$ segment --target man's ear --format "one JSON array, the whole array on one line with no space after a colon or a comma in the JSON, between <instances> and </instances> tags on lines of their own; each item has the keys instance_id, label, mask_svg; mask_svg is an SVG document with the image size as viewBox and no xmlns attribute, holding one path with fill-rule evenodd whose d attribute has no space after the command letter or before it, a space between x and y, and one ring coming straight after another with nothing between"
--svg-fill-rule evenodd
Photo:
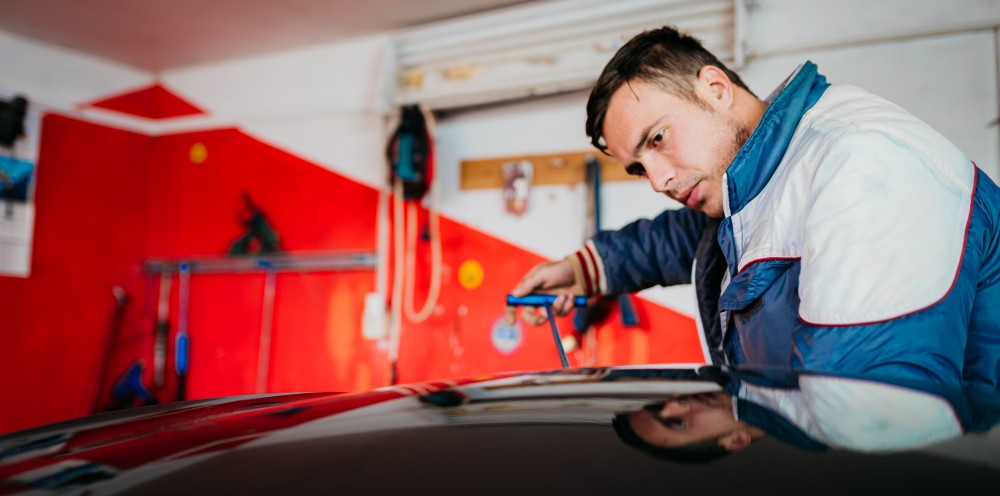
<instances>
[{"instance_id":1,"label":"man's ear","mask_svg":"<svg viewBox=\"0 0 1000 496\"><path fill-rule=\"evenodd\" d=\"M698 88L702 94L700 96L705 99L714 107L721 109L728 109L734 104L734 94L735 86L723 70L717 67L710 65L706 65L701 68L698 74Z\"/></svg>"},{"instance_id":2,"label":"man's ear","mask_svg":"<svg viewBox=\"0 0 1000 496\"><path fill-rule=\"evenodd\" d=\"M741 451L751 444L752 440L751 434L745 430L739 429L727 435L726 435L719 439L719 444L725 449L730 452Z\"/></svg>"}]
</instances>

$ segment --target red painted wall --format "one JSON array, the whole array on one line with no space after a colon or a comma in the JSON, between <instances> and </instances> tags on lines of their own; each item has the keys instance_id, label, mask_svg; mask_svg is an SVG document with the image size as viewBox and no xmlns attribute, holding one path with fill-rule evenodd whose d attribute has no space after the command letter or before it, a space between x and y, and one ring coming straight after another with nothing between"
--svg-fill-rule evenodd
<instances>
[{"instance_id":1,"label":"red painted wall","mask_svg":"<svg viewBox=\"0 0 1000 496\"><path fill-rule=\"evenodd\" d=\"M0 408L0 431L8 431L83 414L89 409L91 393L113 308L112 285L119 285L135 296L144 286L138 263L145 243L144 229L149 220L144 208L147 160L154 140L145 136L49 115L43 121L44 142L39 155L36 190L36 214L30 279L0 277L0 305L3 309L0 338L0 396L5 407ZM130 305L126 321L130 327L140 320L140 307Z\"/></svg>"},{"instance_id":2,"label":"red painted wall","mask_svg":"<svg viewBox=\"0 0 1000 496\"><path fill-rule=\"evenodd\" d=\"M0 344L0 396L9 407L0 409L0 433L88 414L113 309L111 285L123 286L131 298L102 390L107 400L114 380L137 360L145 366L144 382L163 402L173 398L173 374L162 388L152 388L151 367L158 281L141 272L145 259L223 255L243 229L238 220L244 211L241 193L248 192L280 235L286 251L375 250L377 191L231 129L162 136L153 138L51 115L44 119L36 191L37 210L31 278L0 278L0 299L4 308ZM491 345L490 328L502 313L503 295L541 258L464 225L442 218L444 257L441 297L434 315L422 324L404 324L398 367L400 383L514 370L558 368L559 363L548 327L523 329L525 339L518 349L505 355ZM390 375L384 346L360 336L364 295L375 289L374 271L278 274L277 278L272 347L266 391L348 391L388 385ZM222 275L194 274L191 279L189 329L191 341L188 399L255 393L264 281L264 274ZM691 319L637 299L642 326L624 330L614 314L591 334L586 350L570 356L574 366L661 362L699 362L702 356ZM416 306L423 305L429 278L430 250L424 241L417 248ZM457 282L458 266L473 258L484 267L483 285L467 290ZM174 278L171 300L171 351L177 319L177 282ZM207 152L205 161L192 161L191 150L199 142ZM571 319L559 320L565 335L571 331Z\"/></svg>"},{"instance_id":3,"label":"red painted wall","mask_svg":"<svg viewBox=\"0 0 1000 496\"><path fill-rule=\"evenodd\" d=\"M534 327L521 323L524 341L514 353L503 354L494 347L490 340L491 327L503 314L503 298L529 268L545 260L465 225L443 218L441 228L444 247L444 269L439 312L423 323L404 327L400 358L400 382L421 380L428 377L456 377L503 371L559 368L560 362L548 325ZM570 353L570 366L596 366L643 363L694 363L703 361L694 323L691 319L659 306L634 298L641 325L625 329L616 310L594 330L585 352ZM484 268L484 278L481 286L472 290L464 289L457 279L457 272L462 263L469 259L478 261ZM422 306L428 283L426 276L430 265L430 251L426 243L419 250L418 272L416 306ZM563 337L573 333L572 317L556 319Z\"/></svg>"},{"instance_id":4,"label":"red painted wall","mask_svg":"<svg viewBox=\"0 0 1000 496\"><path fill-rule=\"evenodd\" d=\"M169 258L223 255L244 229L237 221L243 210L242 192L247 192L267 215L271 226L280 234L282 247L288 252L347 250L374 251L377 192L231 129L159 137L152 146L149 170L149 213L146 255ZM269 391L308 390L356 390L376 385L369 380L358 383L354 368L344 364L369 364L372 345L358 339L364 294L374 289L374 271L295 274L282 273L277 276ZM229 275L195 275L191 278L189 323L191 344L189 396L195 398L255 392L265 275L261 274ZM190 160L189 152L196 143L204 144L208 158L198 165ZM176 293L172 300L172 322L176 322Z\"/></svg>"}]
</instances>

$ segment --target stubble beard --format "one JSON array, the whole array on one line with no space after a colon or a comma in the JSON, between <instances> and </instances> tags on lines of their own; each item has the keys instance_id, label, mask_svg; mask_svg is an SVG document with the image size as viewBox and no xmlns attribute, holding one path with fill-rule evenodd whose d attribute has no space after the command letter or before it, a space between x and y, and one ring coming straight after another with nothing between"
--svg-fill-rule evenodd
<instances>
[{"instance_id":1,"label":"stubble beard","mask_svg":"<svg viewBox=\"0 0 1000 496\"><path fill-rule=\"evenodd\" d=\"M717 175L719 179L719 192L718 205L707 206L704 201L700 210L712 217L721 218L725 216L722 198L722 183L725 179L725 175L726 171L736 157L739 152L749 139L751 135L751 130L745 125L732 118L728 118L726 124L732 137L729 147L722 160L718 166Z\"/></svg>"}]
</instances>

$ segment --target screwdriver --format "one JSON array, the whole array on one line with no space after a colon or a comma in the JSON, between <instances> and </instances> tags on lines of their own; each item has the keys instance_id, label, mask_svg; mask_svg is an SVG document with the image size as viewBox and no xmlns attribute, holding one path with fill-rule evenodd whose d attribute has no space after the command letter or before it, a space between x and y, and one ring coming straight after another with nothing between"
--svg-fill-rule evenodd
<instances>
[{"instance_id":1,"label":"screwdriver","mask_svg":"<svg viewBox=\"0 0 1000 496\"><path fill-rule=\"evenodd\" d=\"M560 359L563 368L568 368L569 364L554 317L551 307L557 298L557 295L543 294L531 294L521 297L517 297L507 294L507 306L540 306L545 307L555 343ZM585 307L588 299L584 296L576 296L574 299L574 306L579 307Z\"/></svg>"},{"instance_id":2,"label":"screwdriver","mask_svg":"<svg viewBox=\"0 0 1000 496\"><path fill-rule=\"evenodd\" d=\"M507 305L512 306L541 306L550 307L555 301L558 295L544 294L530 294L519 298L509 294L507 296ZM574 307L585 307L587 304L587 298L584 296L576 296L574 299Z\"/></svg>"}]
</instances>

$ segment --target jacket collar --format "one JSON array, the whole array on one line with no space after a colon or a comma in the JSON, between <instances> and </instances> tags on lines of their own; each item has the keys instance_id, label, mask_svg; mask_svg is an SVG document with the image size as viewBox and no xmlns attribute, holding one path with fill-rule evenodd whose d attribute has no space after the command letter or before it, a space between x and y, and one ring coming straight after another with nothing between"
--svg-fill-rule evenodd
<instances>
[{"instance_id":1,"label":"jacket collar","mask_svg":"<svg viewBox=\"0 0 1000 496\"><path fill-rule=\"evenodd\" d=\"M727 169L723 183L725 190L723 194L725 213L727 217L737 213L759 194L772 176L783 156L801 118L819 99L829 85L824 76L819 74L814 63L807 61L794 72L768 99L769 104L757 127Z\"/></svg>"}]
</instances>

